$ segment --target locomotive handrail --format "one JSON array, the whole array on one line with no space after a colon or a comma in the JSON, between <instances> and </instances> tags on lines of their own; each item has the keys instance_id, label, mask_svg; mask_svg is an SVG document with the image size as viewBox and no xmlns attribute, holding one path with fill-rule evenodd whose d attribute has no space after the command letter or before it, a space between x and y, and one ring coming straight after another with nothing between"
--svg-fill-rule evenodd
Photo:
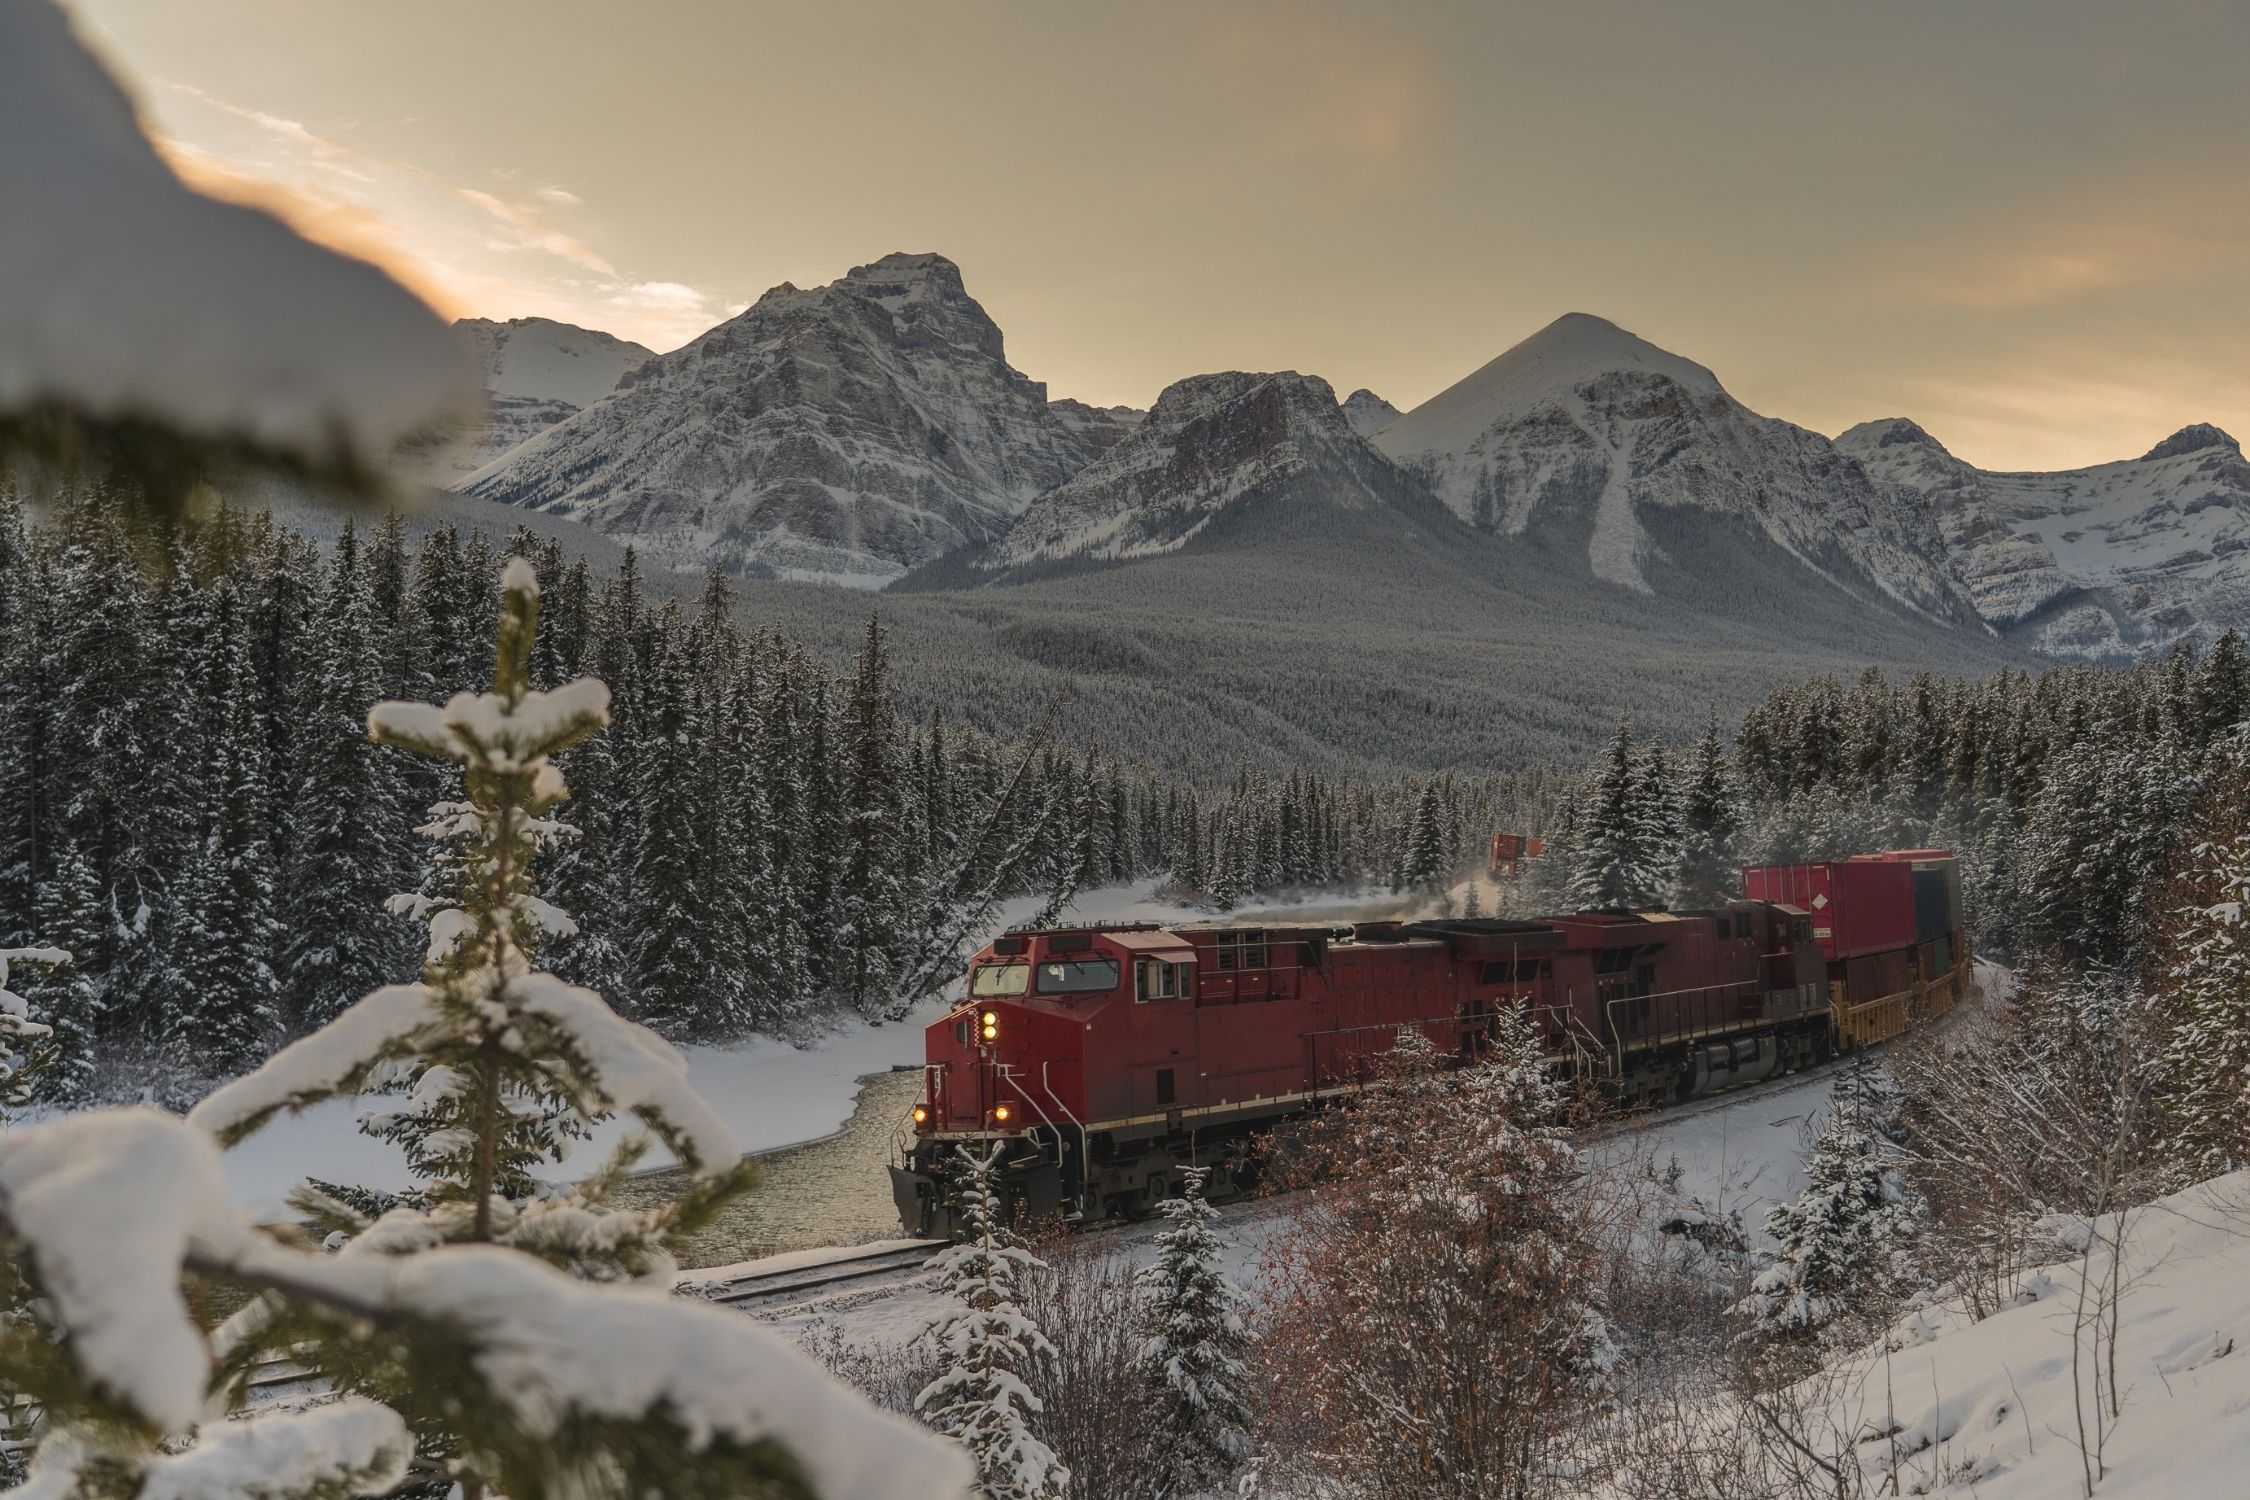
<instances>
[{"instance_id":1,"label":"locomotive handrail","mask_svg":"<svg viewBox=\"0 0 2250 1500\"><path fill-rule=\"evenodd\" d=\"M1011 1087L1039 1114L1040 1118L1054 1134L1057 1145L1057 1169L1061 1169L1062 1139L1061 1129L1047 1113L1044 1107L1023 1088L1016 1076L1014 1065L1006 1064L995 1064L996 1070L999 1077Z\"/></svg>"},{"instance_id":2,"label":"locomotive handrail","mask_svg":"<svg viewBox=\"0 0 2250 1500\"><path fill-rule=\"evenodd\" d=\"M1055 1104L1058 1110L1077 1127L1081 1136L1080 1187L1077 1204L1082 1215L1086 1210L1086 1186L1091 1163L1090 1136L1086 1125L1075 1116L1053 1091L1048 1074L1049 1060L1042 1060L1041 1088Z\"/></svg>"}]
</instances>

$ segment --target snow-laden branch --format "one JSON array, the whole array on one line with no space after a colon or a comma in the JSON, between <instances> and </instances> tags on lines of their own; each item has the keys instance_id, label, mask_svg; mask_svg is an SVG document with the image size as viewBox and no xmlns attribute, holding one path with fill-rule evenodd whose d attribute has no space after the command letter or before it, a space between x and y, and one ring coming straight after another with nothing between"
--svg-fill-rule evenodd
<instances>
[{"instance_id":1,"label":"snow-laden branch","mask_svg":"<svg viewBox=\"0 0 2250 1500\"><path fill-rule=\"evenodd\" d=\"M94 1384L162 1431L192 1423L204 1398L209 1371L208 1349L182 1298L179 1274L193 1240L222 1244L233 1236L218 1157L209 1139L173 1117L148 1108L65 1116L41 1127L0 1133L0 1218L29 1247L31 1260L79 1365Z\"/></svg>"},{"instance_id":2,"label":"snow-laden branch","mask_svg":"<svg viewBox=\"0 0 2250 1500\"><path fill-rule=\"evenodd\" d=\"M189 1112L188 1121L228 1144L238 1141L279 1111L302 1109L338 1093L353 1091L360 1080L381 1063L415 1054L429 1038L447 1025L435 991L419 983L382 986L346 1009L331 1024L291 1044L250 1073L221 1087Z\"/></svg>"},{"instance_id":3,"label":"snow-laden branch","mask_svg":"<svg viewBox=\"0 0 2250 1500\"><path fill-rule=\"evenodd\" d=\"M709 1175L730 1167L742 1154L728 1127L690 1085L686 1057L649 1029L618 1016L595 991L565 983L549 973L532 973L510 981L503 994L504 1004L545 1020L591 1079L599 1094L590 1113L630 1112L654 1128L699 1175Z\"/></svg>"},{"instance_id":4,"label":"snow-laden branch","mask_svg":"<svg viewBox=\"0 0 2250 1500\"><path fill-rule=\"evenodd\" d=\"M808 1357L734 1313L656 1291L579 1282L524 1254L490 1245L447 1245L408 1255L302 1253L258 1233L227 1210L216 1147L206 1133L168 1115L137 1109L72 1116L0 1139L0 1227L25 1246L49 1295L56 1331L88 1378L165 1432L193 1424L214 1374L209 1350L184 1301L182 1275L191 1272L350 1322L373 1337L459 1348L479 1387L536 1441L581 1438L589 1425L670 1421L694 1453L718 1443L775 1445L792 1456L819 1495L838 1500L929 1500L962 1494L968 1469L958 1447L874 1408L828 1379ZM338 1418L349 1454L371 1459L391 1431L378 1416ZM235 1458L259 1450L256 1433L219 1441ZM278 1462L286 1450L270 1441L263 1450ZM181 1485L180 1500L206 1493Z\"/></svg>"},{"instance_id":5,"label":"snow-laden branch","mask_svg":"<svg viewBox=\"0 0 2250 1500\"><path fill-rule=\"evenodd\" d=\"M0 423L44 409L95 422L141 422L207 442L246 445L315 465L379 464L395 442L475 397L470 361L430 309L375 267L313 245L269 214L205 198L183 186L143 133L132 102L50 0L13 0L0 9L0 198L10 229L0 236Z\"/></svg>"}]
</instances>

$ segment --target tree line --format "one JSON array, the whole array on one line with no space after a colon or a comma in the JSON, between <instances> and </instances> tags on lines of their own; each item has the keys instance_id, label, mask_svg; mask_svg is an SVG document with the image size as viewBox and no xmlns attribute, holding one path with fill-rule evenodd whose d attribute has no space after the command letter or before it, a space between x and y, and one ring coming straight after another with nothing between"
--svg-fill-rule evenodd
<instances>
[{"instance_id":1,"label":"tree line","mask_svg":"<svg viewBox=\"0 0 2250 1500\"><path fill-rule=\"evenodd\" d=\"M422 834L459 815L459 773L414 763L365 739L367 709L385 699L437 698L488 685L493 657L483 613L501 563L525 555L550 584L529 671L539 688L589 674L613 684L613 730L558 757L574 788L545 894L583 928L553 943L551 964L675 1041L790 1033L838 1012L891 1016L950 980L962 949L995 923L1001 902L1027 896L1050 919L1073 891L1177 872L1176 893L1220 910L1258 893L1313 886L1435 886L1525 794L1523 778L1439 777L1380 782L1248 771L1208 788L1038 737L1015 742L896 711L885 630L871 618L852 662L833 667L779 632L744 628L729 581L714 573L692 604L661 597L630 554L607 576L525 531L502 544L443 525L415 541L395 516L320 544L258 512L228 511L154 532L92 487L29 517L9 498L0 513L0 943L57 945L78 961L34 981L60 1057L37 1086L51 1104L148 1092L181 1099L332 1018L348 1000L420 963L410 913L456 877Z\"/></svg>"}]
</instances>

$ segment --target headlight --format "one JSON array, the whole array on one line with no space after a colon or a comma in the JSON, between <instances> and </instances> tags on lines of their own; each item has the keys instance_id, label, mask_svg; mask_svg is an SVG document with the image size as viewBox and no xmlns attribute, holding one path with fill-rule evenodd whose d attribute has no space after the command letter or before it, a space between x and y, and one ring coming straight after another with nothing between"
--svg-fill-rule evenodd
<instances>
[{"instance_id":1,"label":"headlight","mask_svg":"<svg viewBox=\"0 0 2250 1500\"><path fill-rule=\"evenodd\" d=\"M999 1122L1005 1122L1010 1118L1011 1112L1010 1107L1005 1104L999 1104L994 1107L994 1119Z\"/></svg>"},{"instance_id":2,"label":"headlight","mask_svg":"<svg viewBox=\"0 0 2250 1500\"><path fill-rule=\"evenodd\" d=\"M912 1112L913 1121L917 1124L927 1123L928 1118L928 1111L926 1107L916 1106Z\"/></svg>"}]
</instances>

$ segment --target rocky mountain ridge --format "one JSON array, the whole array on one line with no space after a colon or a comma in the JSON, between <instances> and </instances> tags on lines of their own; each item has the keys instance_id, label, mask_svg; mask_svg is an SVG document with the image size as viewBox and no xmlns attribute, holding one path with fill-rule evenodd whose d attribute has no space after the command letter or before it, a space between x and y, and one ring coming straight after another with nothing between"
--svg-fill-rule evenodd
<instances>
[{"instance_id":1,"label":"rocky mountain ridge","mask_svg":"<svg viewBox=\"0 0 2250 1500\"><path fill-rule=\"evenodd\" d=\"M746 311L679 349L646 362L607 396L509 451L456 486L467 494L579 519L635 541L669 564L880 585L921 561L994 537L1035 497L1073 475L1134 426L1135 414L1047 400L1046 389L1007 364L1001 331L965 289L958 268L942 256L895 254L857 268L825 287L777 286Z\"/></svg>"},{"instance_id":2,"label":"rocky mountain ridge","mask_svg":"<svg viewBox=\"0 0 2250 1500\"><path fill-rule=\"evenodd\" d=\"M819 288L775 287L748 310L667 356L541 319L460 325L484 358L496 414L469 452L492 459L456 484L465 494L587 523L669 565L880 587L913 572L915 588L976 586L1042 568L1122 563L1220 543L1234 517L1409 513L1425 525L1434 508L1597 589L1701 595L1716 589L1743 547L1771 552L1753 571L1797 606L1846 614L1870 607L2065 657L2116 658L2250 624L2249 468L2231 437L2207 424L2184 429L2137 460L2051 475L1993 474L1965 464L1903 418L1861 425L1835 440L1747 409L1707 369L1588 314L1568 314L1406 413L1362 387L1340 402L1325 380L1297 372L1205 374L1173 383L1148 413L1057 399L1007 362L1003 335L944 256L892 254Z\"/></svg>"},{"instance_id":3,"label":"rocky mountain ridge","mask_svg":"<svg viewBox=\"0 0 2250 1500\"><path fill-rule=\"evenodd\" d=\"M551 427L609 393L626 374L654 356L652 350L610 334L544 318L524 317L503 322L477 318L457 319L451 330L468 345L486 391L486 407L439 443L424 445L418 457L428 465L427 481L441 486L453 484L522 442Z\"/></svg>"},{"instance_id":4,"label":"rocky mountain ridge","mask_svg":"<svg viewBox=\"0 0 2250 1500\"><path fill-rule=\"evenodd\" d=\"M1137 429L1061 485L1036 499L980 564L988 573L1065 560L1127 560L1179 550L1232 511L1288 494L1299 508L1377 511L1410 482L1359 438L1356 419L1325 380L1291 371L1271 373L1229 372L1191 377L1166 388Z\"/></svg>"},{"instance_id":5,"label":"rocky mountain ridge","mask_svg":"<svg viewBox=\"0 0 2250 1500\"><path fill-rule=\"evenodd\" d=\"M1588 314L1567 315L1376 433L1374 445L1425 480L1462 521L1507 536L1582 537L1586 564L1596 579L1646 592L1652 566L1665 556L1650 522L1660 511L1740 518L1816 574L1864 600L1884 599L1935 620L1974 629L1978 620L1925 507L1878 488L1819 434L1752 412L1731 397L1711 372Z\"/></svg>"},{"instance_id":6,"label":"rocky mountain ridge","mask_svg":"<svg viewBox=\"0 0 2250 1500\"><path fill-rule=\"evenodd\" d=\"M2156 651L2188 639L2207 641L2227 629L2250 628L2250 466L2234 438L2207 423L2184 428L2136 459L2053 473L1983 471L1959 459L1915 422L1898 418L1860 424L1837 437L1835 445L1880 484L1930 506L1956 570L1984 619L2007 638L2044 655L2109 660Z\"/></svg>"}]
</instances>

